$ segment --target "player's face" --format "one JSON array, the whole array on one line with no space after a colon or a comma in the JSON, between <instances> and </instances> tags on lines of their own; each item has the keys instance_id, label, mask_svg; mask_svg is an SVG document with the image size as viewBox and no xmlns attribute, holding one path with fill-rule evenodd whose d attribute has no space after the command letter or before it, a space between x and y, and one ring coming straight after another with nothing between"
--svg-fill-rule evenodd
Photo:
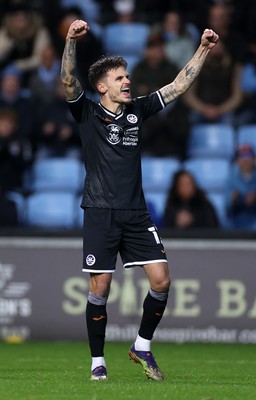
<instances>
[{"instance_id":1,"label":"player's face","mask_svg":"<svg viewBox=\"0 0 256 400\"><path fill-rule=\"evenodd\" d=\"M107 90L107 95L110 101L114 102L115 103L123 103L125 104L130 103L131 99L130 86L129 74L127 72L123 67L119 67L119 68L114 70L110 70L107 74L105 81L105 85Z\"/></svg>"}]
</instances>

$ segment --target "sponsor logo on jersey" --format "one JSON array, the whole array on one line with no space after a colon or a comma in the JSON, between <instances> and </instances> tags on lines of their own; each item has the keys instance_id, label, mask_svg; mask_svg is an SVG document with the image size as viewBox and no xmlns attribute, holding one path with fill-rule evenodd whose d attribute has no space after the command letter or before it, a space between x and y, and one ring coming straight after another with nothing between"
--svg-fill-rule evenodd
<instances>
[{"instance_id":1,"label":"sponsor logo on jersey","mask_svg":"<svg viewBox=\"0 0 256 400\"><path fill-rule=\"evenodd\" d=\"M110 124L107 126L108 132L109 130L109 135L107 138L108 142L114 145L118 144L120 142L121 138L121 134L123 133L123 129L119 126L114 124Z\"/></svg>"},{"instance_id":2,"label":"sponsor logo on jersey","mask_svg":"<svg viewBox=\"0 0 256 400\"><path fill-rule=\"evenodd\" d=\"M128 114L127 117L128 122L133 123L133 124L137 123L138 119L136 115L132 114Z\"/></svg>"},{"instance_id":3,"label":"sponsor logo on jersey","mask_svg":"<svg viewBox=\"0 0 256 400\"><path fill-rule=\"evenodd\" d=\"M135 126L137 127L127 128L129 129L125 130L124 135L125 137L129 136L130 137L137 137L138 135L139 127Z\"/></svg>"},{"instance_id":4,"label":"sponsor logo on jersey","mask_svg":"<svg viewBox=\"0 0 256 400\"><path fill-rule=\"evenodd\" d=\"M86 264L89 266L91 266L95 264L96 260L95 256L91 254L88 254L86 258Z\"/></svg>"}]
</instances>

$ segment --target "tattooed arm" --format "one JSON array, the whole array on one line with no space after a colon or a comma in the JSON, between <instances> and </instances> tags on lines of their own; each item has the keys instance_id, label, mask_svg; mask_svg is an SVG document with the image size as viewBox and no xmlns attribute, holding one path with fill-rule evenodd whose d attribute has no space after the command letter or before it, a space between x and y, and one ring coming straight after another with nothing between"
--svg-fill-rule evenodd
<instances>
[{"instance_id":1,"label":"tattooed arm","mask_svg":"<svg viewBox=\"0 0 256 400\"><path fill-rule=\"evenodd\" d=\"M65 46L62 58L61 74L61 78L65 88L65 93L67 100L73 100L79 97L83 90L83 89L79 81L75 76L76 64L76 39L86 34L89 29L88 25L85 21L79 20L75 20L70 26L67 34Z\"/></svg>"},{"instance_id":2,"label":"tattooed arm","mask_svg":"<svg viewBox=\"0 0 256 400\"><path fill-rule=\"evenodd\" d=\"M193 57L183 69L182 69L173 82L165 86L159 90L162 96L165 103L166 104L170 103L187 90L192 84L200 72L205 60L208 53L217 43L219 38L217 34L213 31L206 28L201 38L201 43L199 47L195 53Z\"/></svg>"}]
</instances>

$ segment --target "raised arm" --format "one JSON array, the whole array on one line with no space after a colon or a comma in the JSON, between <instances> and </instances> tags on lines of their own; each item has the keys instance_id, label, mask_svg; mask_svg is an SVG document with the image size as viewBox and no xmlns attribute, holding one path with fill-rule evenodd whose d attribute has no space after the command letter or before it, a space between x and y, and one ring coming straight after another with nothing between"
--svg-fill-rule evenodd
<instances>
[{"instance_id":1,"label":"raised arm","mask_svg":"<svg viewBox=\"0 0 256 400\"><path fill-rule=\"evenodd\" d=\"M79 81L75 76L76 66L76 43L77 39L84 35L88 32L89 28L88 24L82 20L75 20L70 26L67 34L65 46L62 58L61 74L61 78L65 88L65 92L67 100L73 100L77 98L82 93L83 89Z\"/></svg>"},{"instance_id":2,"label":"raised arm","mask_svg":"<svg viewBox=\"0 0 256 400\"><path fill-rule=\"evenodd\" d=\"M166 105L167 104L173 101L180 95L187 91L187 90L192 84L198 75L203 65L207 55L211 48L212 48L217 44L219 37L215 32L210 29L205 29L202 35L201 39L201 43L194 55L187 65L182 69L173 82L161 88L160 92Z\"/></svg>"}]
</instances>

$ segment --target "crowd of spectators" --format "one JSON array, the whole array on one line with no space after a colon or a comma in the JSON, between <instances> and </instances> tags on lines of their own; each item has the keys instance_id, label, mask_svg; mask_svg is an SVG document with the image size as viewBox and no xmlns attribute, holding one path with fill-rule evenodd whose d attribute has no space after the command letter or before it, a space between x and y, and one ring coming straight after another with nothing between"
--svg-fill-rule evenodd
<instances>
[{"instance_id":1,"label":"crowd of spectators","mask_svg":"<svg viewBox=\"0 0 256 400\"><path fill-rule=\"evenodd\" d=\"M0 5L0 190L1 208L10 210L10 203L4 195L10 191L24 191L23 178L26 171L30 169L36 159L47 157L81 157L80 142L77 128L66 106L60 75L61 58L69 25L76 19L87 19L91 27L90 31L77 45L78 75L89 97L96 100L96 95L88 83L87 75L88 67L104 53L104 28L114 22L124 23L137 22L145 24L149 27L149 33L143 53L130 70L132 95L137 96L145 95L172 81L192 56L199 43L202 31L207 27L215 30L220 35L220 42L209 55L196 82L187 93L162 112L145 122L142 147L142 154L160 157L173 156L186 161L188 138L191 125L198 122L231 124L236 130L241 124L256 124L256 5L254 0L162 0L107 0L53 0L49 2L41 0L2 0ZM186 186L195 192L192 200L185 203L202 210L199 202L203 202L210 217L189 217L188 212L180 212L180 217L174 218L173 210L179 206L172 186L169 199L174 205L166 210L165 219L166 226L183 225L200 225L203 221L209 221L208 226L218 226L207 200L197 187L193 177L181 170L174 183L177 187L177 180L186 181ZM230 216L237 214L239 195L228 196L236 203L229 205ZM8 225L5 213L1 212L0 225ZM255 202L255 177L250 185ZM14 215L9 222L12 226L17 224L17 219ZM255 204L249 209L256 219ZM254 154L252 149L252 164L255 169Z\"/></svg>"}]
</instances>

